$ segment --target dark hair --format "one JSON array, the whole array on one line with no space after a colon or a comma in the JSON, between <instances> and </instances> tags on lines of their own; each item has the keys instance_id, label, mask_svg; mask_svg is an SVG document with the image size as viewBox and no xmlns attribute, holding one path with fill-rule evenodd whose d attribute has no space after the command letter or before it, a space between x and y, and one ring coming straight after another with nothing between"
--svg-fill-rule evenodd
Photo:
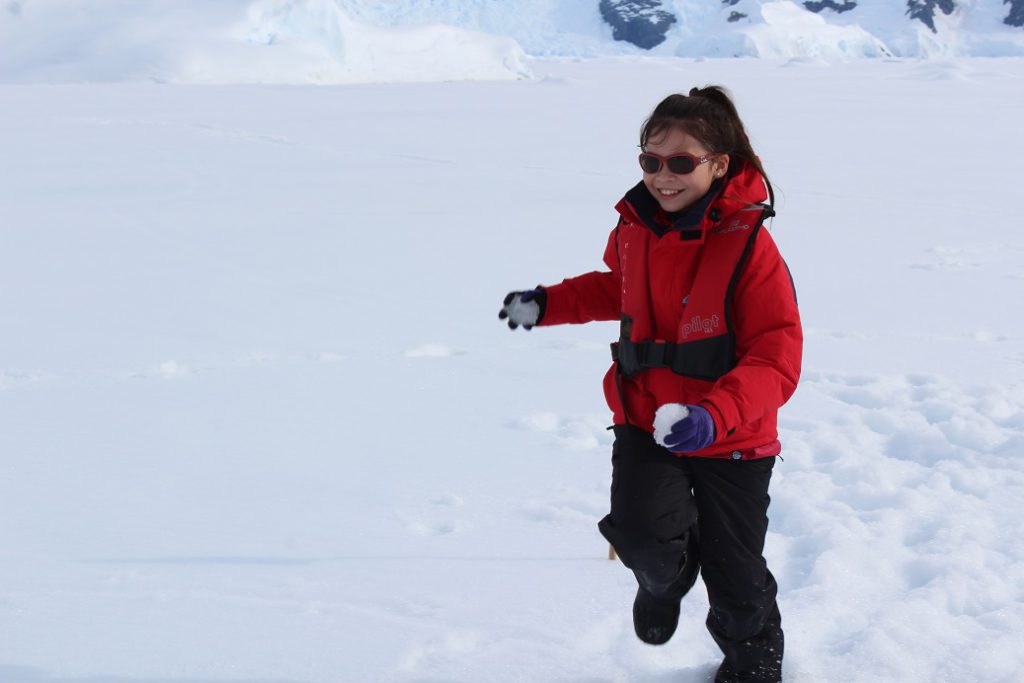
<instances>
[{"instance_id":1,"label":"dark hair","mask_svg":"<svg viewBox=\"0 0 1024 683\"><path fill-rule=\"evenodd\" d=\"M677 94L670 95L660 102L642 126L639 145L644 149L650 139L672 128L679 128L696 139L712 152L729 154L730 160L727 176L731 177L738 174L745 163L751 165L763 176L773 204L774 194L766 173L752 147L736 108L727 91L722 86L710 85L703 88L692 88L687 95Z\"/></svg>"}]
</instances>

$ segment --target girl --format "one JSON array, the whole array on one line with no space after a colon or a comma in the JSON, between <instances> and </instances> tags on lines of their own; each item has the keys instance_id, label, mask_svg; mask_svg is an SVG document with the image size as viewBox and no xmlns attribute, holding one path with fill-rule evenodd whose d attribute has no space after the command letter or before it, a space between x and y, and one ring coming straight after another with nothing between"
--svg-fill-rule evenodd
<instances>
[{"instance_id":1,"label":"girl","mask_svg":"<svg viewBox=\"0 0 1024 683\"><path fill-rule=\"evenodd\" d=\"M639 582L632 615L637 636L649 644L667 643L677 627L680 601L701 572L711 607L705 624L724 654L715 683L781 682L783 642L776 583L762 555L767 526L768 488L774 462L781 449L776 430L777 411L795 391L801 369L802 333L792 276L762 222L772 215L773 193L731 99L722 87L710 86L663 99L641 129L639 162L644 177L616 206L620 217L604 252L605 269L570 278L556 285L509 293L499 314L513 328L620 319L620 340L612 346L613 365L604 379L604 392L615 417L610 511L598 527Z\"/></svg>"}]
</instances>

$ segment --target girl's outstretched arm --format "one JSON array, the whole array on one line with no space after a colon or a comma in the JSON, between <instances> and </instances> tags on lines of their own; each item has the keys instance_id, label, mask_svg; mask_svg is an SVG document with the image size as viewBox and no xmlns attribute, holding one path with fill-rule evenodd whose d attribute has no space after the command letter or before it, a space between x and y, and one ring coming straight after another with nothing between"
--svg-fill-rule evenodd
<instances>
[{"instance_id":1,"label":"girl's outstretched arm","mask_svg":"<svg viewBox=\"0 0 1024 683\"><path fill-rule=\"evenodd\" d=\"M596 271L563 280L561 283L545 288L547 294L546 311L540 323L540 326L608 320L619 320L621 315L621 277L615 248L616 230L612 231L603 257L609 271Z\"/></svg>"}]
</instances>

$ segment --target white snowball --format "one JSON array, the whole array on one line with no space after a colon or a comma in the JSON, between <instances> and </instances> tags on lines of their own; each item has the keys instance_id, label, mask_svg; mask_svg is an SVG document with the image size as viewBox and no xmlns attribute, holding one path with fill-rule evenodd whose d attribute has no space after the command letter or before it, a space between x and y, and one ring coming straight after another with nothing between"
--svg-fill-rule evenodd
<instances>
[{"instance_id":1,"label":"white snowball","mask_svg":"<svg viewBox=\"0 0 1024 683\"><path fill-rule=\"evenodd\" d=\"M519 297L515 297L508 307L509 319L513 322L520 325L535 325L540 315L540 308L538 303L534 300L527 302L523 302Z\"/></svg>"},{"instance_id":2,"label":"white snowball","mask_svg":"<svg viewBox=\"0 0 1024 683\"><path fill-rule=\"evenodd\" d=\"M689 410L685 405L677 403L669 403L661 406L657 409L654 419L654 440L660 445L665 446L664 439L671 431L671 427L680 420L686 418L689 414Z\"/></svg>"}]
</instances>

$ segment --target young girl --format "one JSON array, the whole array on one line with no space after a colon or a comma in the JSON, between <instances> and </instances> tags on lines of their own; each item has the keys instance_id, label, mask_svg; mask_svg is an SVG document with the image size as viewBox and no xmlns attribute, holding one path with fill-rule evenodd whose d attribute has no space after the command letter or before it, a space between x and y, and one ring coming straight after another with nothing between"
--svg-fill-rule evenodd
<instances>
[{"instance_id":1,"label":"young girl","mask_svg":"<svg viewBox=\"0 0 1024 683\"><path fill-rule=\"evenodd\" d=\"M706 626L724 654L715 682L781 682L783 635L776 597L777 585L762 555L767 526L768 488L774 462L781 449L776 430L777 411L795 391L801 369L802 333L794 286L787 267L762 222L772 214L773 193L731 99L721 87L710 86L663 99L641 129L639 162L644 177L616 206L620 217L603 253L607 269L569 278L557 285L509 293L499 316L513 328L620 319L620 340L612 346L613 365L604 379L604 392L615 419L610 512L598 527L639 581L632 615L638 638L650 644L666 643L677 628L680 601L693 585L699 570L707 589L710 606Z\"/></svg>"}]
</instances>

